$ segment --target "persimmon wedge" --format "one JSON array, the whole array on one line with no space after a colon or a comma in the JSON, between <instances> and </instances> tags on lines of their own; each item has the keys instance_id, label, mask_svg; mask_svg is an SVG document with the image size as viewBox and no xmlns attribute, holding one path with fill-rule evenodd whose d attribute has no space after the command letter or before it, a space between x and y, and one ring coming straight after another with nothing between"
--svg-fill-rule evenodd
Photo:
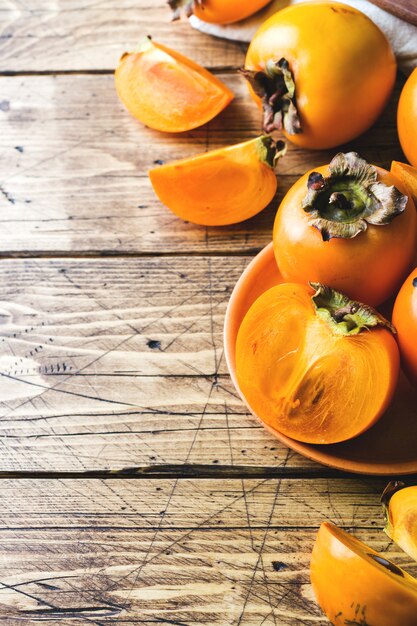
<instances>
[{"instance_id":1,"label":"persimmon wedge","mask_svg":"<svg viewBox=\"0 0 417 626\"><path fill-rule=\"evenodd\" d=\"M318 283L311 283L315 293L307 285L284 283L268 290L258 298L248 311L239 329L236 345L236 370L239 387L249 407L266 425L296 440L316 444L330 444L350 439L365 431L376 422L390 402L396 385L399 367L398 348L389 323L374 310Z\"/></svg>"},{"instance_id":2,"label":"persimmon wedge","mask_svg":"<svg viewBox=\"0 0 417 626\"><path fill-rule=\"evenodd\" d=\"M396 161L392 161L390 171L408 190L416 203L417 200L417 168L407 164Z\"/></svg>"},{"instance_id":3,"label":"persimmon wedge","mask_svg":"<svg viewBox=\"0 0 417 626\"><path fill-rule=\"evenodd\" d=\"M146 38L135 51L123 54L115 73L115 82L118 96L130 113L148 127L161 131L174 133L187 131L203 125L215 117L230 103L234 96L230 89L208 71L194 62L173 50Z\"/></svg>"},{"instance_id":4,"label":"persimmon wedge","mask_svg":"<svg viewBox=\"0 0 417 626\"><path fill-rule=\"evenodd\" d=\"M407 486L400 481L393 481L388 484L382 495L381 499L384 506L387 520L387 524L384 530L388 536L410 556L417 561L417 486Z\"/></svg>"},{"instance_id":5,"label":"persimmon wedge","mask_svg":"<svg viewBox=\"0 0 417 626\"><path fill-rule=\"evenodd\" d=\"M335 626L355 625L360 626L417 626L417 580L402 569L362 542L328 522L324 522L320 527L312 553L310 572L313 589L318 603L330 621Z\"/></svg>"},{"instance_id":6,"label":"persimmon wedge","mask_svg":"<svg viewBox=\"0 0 417 626\"><path fill-rule=\"evenodd\" d=\"M152 169L149 174L154 189L161 201L177 215L183 219L194 223L207 226L233 224L247 219L264 209L274 196L277 186L277 181L274 169L277 159L284 149L281 141L278 146L270 137L264 136L233 146L217 150Z\"/></svg>"}]
</instances>

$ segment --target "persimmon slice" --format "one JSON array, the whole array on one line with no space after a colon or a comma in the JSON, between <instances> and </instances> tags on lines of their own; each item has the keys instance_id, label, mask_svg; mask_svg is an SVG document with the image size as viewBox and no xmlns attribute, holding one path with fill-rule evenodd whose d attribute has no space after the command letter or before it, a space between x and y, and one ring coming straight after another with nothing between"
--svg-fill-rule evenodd
<instances>
[{"instance_id":1,"label":"persimmon slice","mask_svg":"<svg viewBox=\"0 0 417 626\"><path fill-rule=\"evenodd\" d=\"M400 481L396 482L393 481L387 485L381 498L386 512L387 524L384 530L389 537L417 562L417 486L407 486Z\"/></svg>"},{"instance_id":2,"label":"persimmon slice","mask_svg":"<svg viewBox=\"0 0 417 626\"><path fill-rule=\"evenodd\" d=\"M277 157L282 153L281 146L277 147L271 138L265 136L240 144L162 166L150 171L149 175L155 191L161 201L182 219L203 225L224 225L240 222L249 218L264 209L274 196L277 186L277 181L274 169Z\"/></svg>"},{"instance_id":3,"label":"persimmon slice","mask_svg":"<svg viewBox=\"0 0 417 626\"><path fill-rule=\"evenodd\" d=\"M325 521L321 526L312 552L310 573L313 589L318 603L330 621L335 626L357 625L366 626L417 626L417 580L385 557L344 531Z\"/></svg>"},{"instance_id":4,"label":"persimmon slice","mask_svg":"<svg viewBox=\"0 0 417 626\"><path fill-rule=\"evenodd\" d=\"M327 444L348 440L362 433L375 423L388 405L395 389L399 367L398 349L389 323L370 307L350 300L342 294L317 283L311 283L316 292L313 296L309 287L301 284L284 283L270 289L260 296L246 314L238 333L236 347L236 368L239 387L252 411L267 425L294 439L308 443Z\"/></svg>"},{"instance_id":5,"label":"persimmon slice","mask_svg":"<svg viewBox=\"0 0 417 626\"><path fill-rule=\"evenodd\" d=\"M229 104L234 96L227 86L205 69L177 52L146 38L136 51L123 54L115 73L115 82L118 96L132 115L146 125L154 129L167 132L184 132L200 126L211 120Z\"/></svg>"},{"instance_id":6,"label":"persimmon slice","mask_svg":"<svg viewBox=\"0 0 417 626\"><path fill-rule=\"evenodd\" d=\"M413 167L413 166L396 161L392 161L390 170L392 174L397 177L406 188L407 188L414 200L417 200L417 168Z\"/></svg>"}]
</instances>

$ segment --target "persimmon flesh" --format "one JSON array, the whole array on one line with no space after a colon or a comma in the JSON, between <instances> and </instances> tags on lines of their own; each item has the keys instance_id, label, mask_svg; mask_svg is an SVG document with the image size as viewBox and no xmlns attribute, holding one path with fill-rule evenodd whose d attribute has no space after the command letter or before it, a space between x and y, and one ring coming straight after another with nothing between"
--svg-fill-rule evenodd
<instances>
[{"instance_id":1,"label":"persimmon flesh","mask_svg":"<svg viewBox=\"0 0 417 626\"><path fill-rule=\"evenodd\" d=\"M376 422L390 402L396 385L399 367L398 348L388 323L371 308L350 300L341 294L321 285L314 284L315 296L307 285L284 283L270 289L260 296L250 308L239 328L236 345L236 369L239 388L251 410L268 426L296 440L316 444L330 444L350 439L365 431Z\"/></svg>"},{"instance_id":2,"label":"persimmon flesh","mask_svg":"<svg viewBox=\"0 0 417 626\"><path fill-rule=\"evenodd\" d=\"M270 3L271 0L175 0L169 0L168 3L174 11L174 19L178 18L181 10L183 7L187 15L195 14L200 19L206 22L220 24L226 24L236 22L242 20L255 13Z\"/></svg>"},{"instance_id":3,"label":"persimmon flesh","mask_svg":"<svg viewBox=\"0 0 417 626\"><path fill-rule=\"evenodd\" d=\"M245 63L245 74L252 87L251 91L258 104L264 107L264 131L271 132L282 128L287 138L300 147L318 149L333 147L349 141L362 133L374 123L386 105L395 82L396 72L396 61L388 41L383 33L367 16L352 7L335 2L303 2L278 11L263 23L255 35L249 47Z\"/></svg>"},{"instance_id":4,"label":"persimmon flesh","mask_svg":"<svg viewBox=\"0 0 417 626\"><path fill-rule=\"evenodd\" d=\"M229 104L234 96L227 86L205 69L177 52L151 40L147 37L137 50L123 55L115 72L115 82L118 96L130 113L148 127L165 132L184 132L200 126L211 120Z\"/></svg>"},{"instance_id":5,"label":"persimmon flesh","mask_svg":"<svg viewBox=\"0 0 417 626\"><path fill-rule=\"evenodd\" d=\"M387 524L384 530L391 539L417 562L417 486L407 486L401 482L393 482L389 483L383 494L382 499L385 508L387 520Z\"/></svg>"},{"instance_id":6,"label":"persimmon flesh","mask_svg":"<svg viewBox=\"0 0 417 626\"><path fill-rule=\"evenodd\" d=\"M209 152L199 156L165 165L151 170L149 174L154 189L161 201L182 219L202 225L224 225L240 222L249 218L261 211L273 199L277 186L274 164L277 153L274 142L268 137L261 137L241 144Z\"/></svg>"},{"instance_id":7,"label":"persimmon flesh","mask_svg":"<svg viewBox=\"0 0 417 626\"><path fill-rule=\"evenodd\" d=\"M390 169L391 173L407 188L416 203L417 197L417 167L414 167L407 164L396 161L392 161Z\"/></svg>"},{"instance_id":8,"label":"persimmon flesh","mask_svg":"<svg viewBox=\"0 0 417 626\"><path fill-rule=\"evenodd\" d=\"M326 284L345 293L352 298L377 307L397 291L412 266L417 240L417 215L413 201L404 185L392 174L381 168L370 165L355 153L337 154L329 165L316 168L298 180L290 189L282 201L275 219L273 237L275 258L284 280L305 283L310 280Z\"/></svg>"},{"instance_id":9,"label":"persimmon flesh","mask_svg":"<svg viewBox=\"0 0 417 626\"><path fill-rule=\"evenodd\" d=\"M325 521L320 527L312 553L310 571L312 586L318 603L330 621L335 626L357 625L370 626L417 626L417 580L380 554L351 535Z\"/></svg>"}]
</instances>

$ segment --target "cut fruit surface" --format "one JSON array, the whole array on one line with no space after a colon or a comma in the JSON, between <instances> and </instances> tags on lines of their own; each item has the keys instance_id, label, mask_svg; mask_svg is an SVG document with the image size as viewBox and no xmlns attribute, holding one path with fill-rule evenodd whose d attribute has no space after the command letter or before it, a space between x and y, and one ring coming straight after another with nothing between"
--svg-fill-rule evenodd
<instances>
[{"instance_id":1,"label":"cut fruit surface","mask_svg":"<svg viewBox=\"0 0 417 626\"><path fill-rule=\"evenodd\" d=\"M200 126L211 120L231 102L233 94L222 82L202 67L180 54L147 38L134 52L123 54L115 74L116 89L120 99L132 115L150 128L167 132L184 132Z\"/></svg>"},{"instance_id":2,"label":"cut fruit surface","mask_svg":"<svg viewBox=\"0 0 417 626\"><path fill-rule=\"evenodd\" d=\"M395 175L408 190L416 203L417 200L417 168L407 164L401 163L403 162L393 161L391 164L391 173Z\"/></svg>"},{"instance_id":3,"label":"cut fruit surface","mask_svg":"<svg viewBox=\"0 0 417 626\"><path fill-rule=\"evenodd\" d=\"M335 626L345 626L349 624L360 626L417 626L417 580L380 554L344 531L325 521L320 527L311 557L311 583L318 603L330 621Z\"/></svg>"},{"instance_id":4,"label":"cut fruit surface","mask_svg":"<svg viewBox=\"0 0 417 626\"><path fill-rule=\"evenodd\" d=\"M236 371L240 389L251 410L267 425L294 439L308 443L327 444L348 440L362 433L375 423L388 405L395 389L399 367L398 346L386 322L370 308L350 300L341 294L320 285L313 285L317 291L314 297L308 286L285 283L270 289L260 296L248 311L239 329L236 345Z\"/></svg>"},{"instance_id":5,"label":"cut fruit surface","mask_svg":"<svg viewBox=\"0 0 417 626\"><path fill-rule=\"evenodd\" d=\"M261 137L238 145L206 153L202 155L161 166L150 171L149 175L155 191L161 201L182 219L203 225L224 225L240 222L249 218L264 209L274 196L277 186L277 180L274 171L274 165L277 154L276 146L269 137Z\"/></svg>"},{"instance_id":6,"label":"cut fruit surface","mask_svg":"<svg viewBox=\"0 0 417 626\"><path fill-rule=\"evenodd\" d=\"M386 512L387 520L387 524L384 530L391 539L417 562L417 486L407 486L403 483L390 483L385 490L382 499Z\"/></svg>"}]
</instances>

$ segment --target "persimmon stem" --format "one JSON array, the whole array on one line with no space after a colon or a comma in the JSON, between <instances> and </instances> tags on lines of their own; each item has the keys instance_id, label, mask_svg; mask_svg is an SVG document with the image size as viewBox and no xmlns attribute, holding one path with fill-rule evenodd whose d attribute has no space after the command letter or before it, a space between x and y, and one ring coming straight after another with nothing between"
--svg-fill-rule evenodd
<instances>
[{"instance_id":1,"label":"persimmon stem","mask_svg":"<svg viewBox=\"0 0 417 626\"><path fill-rule=\"evenodd\" d=\"M335 310L332 314L335 320L338 322L342 321L345 316L355 314L359 309L359 305L356 303L352 303L348 305Z\"/></svg>"}]
</instances>

